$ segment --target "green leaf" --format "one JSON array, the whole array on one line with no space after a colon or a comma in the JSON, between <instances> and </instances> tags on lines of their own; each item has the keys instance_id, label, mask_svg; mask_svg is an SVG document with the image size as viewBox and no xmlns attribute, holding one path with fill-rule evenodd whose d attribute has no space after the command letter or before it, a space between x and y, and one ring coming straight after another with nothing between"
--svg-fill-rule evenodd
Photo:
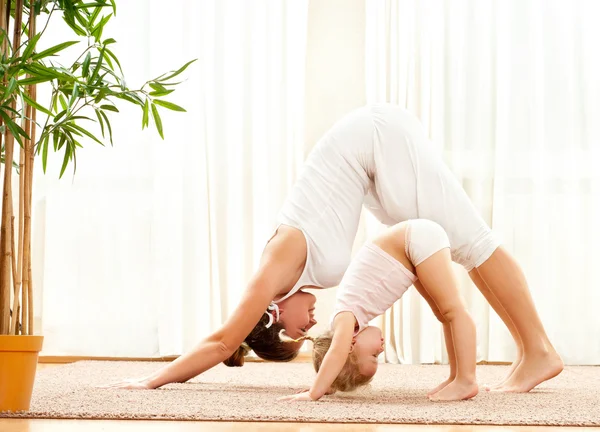
<instances>
[{"instance_id":1,"label":"green leaf","mask_svg":"<svg viewBox=\"0 0 600 432\"><path fill-rule=\"evenodd\" d=\"M84 78L88 76L90 63L91 61L91 52L88 52L84 60L82 67L82 73Z\"/></svg>"},{"instance_id":2,"label":"green leaf","mask_svg":"<svg viewBox=\"0 0 600 432\"><path fill-rule=\"evenodd\" d=\"M6 88L4 93L3 100L6 100L13 92L17 86L17 80L13 77L12 77L9 82L7 87Z\"/></svg>"},{"instance_id":3,"label":"green leaf","mask_svg":"<svg viewBox=\"0 0 600 432\"><path fill-rule=\"evenodd\" d=\"M52 108L54 111L58 111L58 105L57 107L58 101L58 94L55 90L52 95L52 100L51 102Z\"/></svg>"},{"instance_id":4,"label":"green leaf","mask_svg":"<svg viewBox=\"0 0 600 432\"><path fill-rule=\"evenodd\" d=\"M47 134L41 144L42 148L42 160L43 172L46 173L47 166L48 148L48 144L50 136L48 135Z\"/></svg>"},{"instance_id":5,"label":"green leaf","mask_svg":"<svg viewBox=\"0 0 600 432\"><path fill-rule=\"evenodd\" d=\"M122 74L122 68L120 63L117 57L116 56L110 49L106 48L105 49L105 50L109 57L111 57L117 64ZM112 66L110 67L114 69ZM108 60L108 57L107 58Z\"/></svg>"},{"instance_id":6,"label":"green leaf","mask_svg":"<svg viewBox=\"0 0 600 432\"><path fill-rule=\"evenodd\" d=\"M55 152L57 151L58 147L59 139L61 136L60 130L55 130L53 133L53 147Z\"/></svg>"},{"instance_id":7,"label":"green leaf","mask_svg":"<svg viewBox=\"0 0 600 432\"><path fill-rule=\"evenodd\" d=\"M80 116L73 116L69 119L74 120L80 119L84 120L88 120L94 122L96 121L90 118L91 117L84 116L78 115Z\"/></svg>"},{"instance_id":8,"label":"green leaf","mask_svg":"<svg viewBox=\"0 0 600 432\"><path fill-rule=\"evenodd\" d=\"M39 111L50 116L53 116L52 112L48 110L29 97L24 91L22 95L25 101L31 106L35 108Z\"/></svg>"},{"instance_id":9,"label":"green leaf","mask_svg":"<svg viewBox=\"0 0 600 432\"><path fill-rule=\"evenodd\" d=\"M94 100L94 101L96 104L98 103L105 98L105 96L111 91L105 87L104 87L100 89Z\"/></svg>"},{"instance_id":10,"label":"green leaf","mask_svg":"<svg viewBox=\"0 0 600 432\"><path fill-rule=\"evenodd\" d=\"M149 113L149 101L150 100L146 99L143 110L142 129L143 130L147 125L148 127Z\"/></svg>"},{"instance_id":11,"label":"green leaf","mask_svg":"<svg viewBox=\"0 0 600 432\"><path fill-rule=\"evenodd\" d=\"M101 51L100 49L100 54L97 62L91 77L89 81L87 82L93 83L96 78L97 77L101 67L104 55L104 49L102 49Z\"/></svg>"},{"instance_id":12,"label":"green leaf","mask_svg":"<svg viewBox=\"0 0 600 432\"><path fill-rule=\"evenodd\" d=\"M45 57L50 56L59 52L75 44L79 43L79 41L68 41L70 42L65 42L52 47L32 56L32 60L38 60Z\"/></svg>"},{"instance_id":13,"label":"green leaf","mask_svg":"<svg viewBox=\"0 0 600 432\"><path fill-rule=\"evenodd\" d=\"M175 104L170 102L157 99L153 100L154 104L155 104L174 111L185 112L187 111L183 108Z\"/></svg>"},{"instance_id":14,"label":"green leaf","mask_svg":"<svg viewBox=\"0 0 600 432\"><path fill-rule=\"evenodd\" d=\"M71 122L67 123L69 124L66 123L62 125L61 125L63 129L68 135L71 141L73 140L73 134L77 135L78 136L83 136L80 132L74 129L70 126L71 124Z\"/></svg>"},{"instance_id":15,"label":"green leaf","mask_svg":"<svg viewBox=\"0 0 600 432\"><path fill-rule=\"evenodd\" d=\"M57 114L54 118L54 122L57 123L62 117L66 115L67 111L65 108L64 110Z\"/></svg>"},{"instance_id":16,"label":"green leaf","mask_svg":"<svg viewBox=\"0 0 600 432\"><path fill-rule=\"evenodd\" d=\"M77 98L79 93L78 90L78 85L79 84L75 83L73 89L73 91L71 97L69 101L69 109L72 108Z\"/></svg>"},{"instance_id":17,"label":"green leaf","mask_svg":"<svg viewBox=\"0 0 600 432\"><path fill-rule=\"evenodd\" d=\"M115 112L119 112L119 110L115 107L116 106L110 105L104 104L106 105L101 105L100 108L104 110Z\"/></svg>"},{"instance_id":18,"label":"green leaf","mask_svg":"<svg viewBox=\"0 0 600 432\"><path fill-rule=\"evenodd\" d=\"M72 16L80 23L83 28L87 28L88 24L87 20L84 19L81 15L79 11L80 10L74 9L72 13ZM87 11L85 11L86 13L87 15Z\"/></svg>"},{"instance_id":19,"label":"green leaf","mask_svg":"<svg viewBox=\"0 0 600 432\"><path fill-rule=\"evenodd\" d=\"M17 140L21 147L23 147L23 143L21 139L21 135L22 136L28 139L29 138L23 129L16 123L15 123L5 111L4 109L0 109L0 115L3 119L5 124L11 132L14 138Z\"/></svg>"},{"instance_id":20,"label":"green leaf","mask_svg":"<svg viewBox=\"0 0 600 432\"><path fill-rule=\"evenodd\" d=\"M36 84L44 82L50 81L55 78L51 77L46 76L42 77L32 77L24 79L18 80L18 84L23 86L27 85Z\"/></svg>"},{"instance_id":21,"label":"green leaf","mask_svg":"<svg viewBox=\"0 0 600 432\"><path fill-rule=\"evenodd\" d=\"M155 81L163 82L168 80L178 75L184 71L188 66L197 60L198 59L195 59L188 62L176 71L166 76L163 76L166 74L164 74L156 79Z\"/></svg>"},{"instance_id":22,"label":"green leaf","mask_svg":"<svg viewBox=\"0 0 600 432\"><path fill-rule=\"evenodd\" d=\"M161 83L165 86L175 86L180 84L184 82L182 81L178 81L180 82L173 82L169 83L165 82Z\"/></svg>"},{"instance_id":23,"label":"green leaf","mask_svg":"<svg viewBox=\"0 0 600 432\"><path fill-rule=\"evenodd\" d=\"M167 90L163 91L154 91L149 93L150 96L156 97L160 97L165 96L175 91L173 90Z\"/></svg>"},{"instance_id":24,"label":"green leaf","mask_svg":"<svg viewBox=\"0 0 600 432\"><path fill-rule=\"evenodd\" d=\"M15 114L15 118L19 118L21 117L21 113L18 111L14 109L9 106L5 105L3 105L2 108L6 111L11 112Z\"/></svg>"},{"instance_id":25,"label":"green leaf","mask_svg":"<svg viewBox=\"0 0 600 432\"><path fill-rule=\"evenodd\" d=\"M88 26L90 27L94 26L95 21L98 17L100 13L102 10L102 6L97 6L94 10L94 11L91 15L88 21Z\"/></svg>"},{"instance_id":26,"label":"green leaf","mask_svg":"<svg viewBox=\"0 0 600 432\"><path fill-rule=\"evenodd\" d=\"M75 8L80 9L87 9L93 7L100 8L108 6L108 5L105 0L100 0L93 3L87 3L79 4L75 5Z\"/></svg>"},{"instance_id":27,"label":"green leaf","mask_svg":"<svg viewBox=\"0 0 600 432\"><path fill-rule=\"evenodd\" d=\"M62 93L59 96L59 100L62 108L64 109L62 110L66 110L68 107L66 100Z\"/></svg>"},{"instance_id":28,"label":"green leaf","mask_svg":"<svg viewBox=\"0 0 600 432\"><path fill-rule=\"evenodd\" d=\"M58 147L55 149L56 151L61 149L64 145L67 139L67 136L61 130L60 134L61 132L60 138L58 143Z\"/></svg>"},{"instance_id":29,"label":"green leaf","mask_svg":"<svg viewBox=\"0 0 600 432\"><path fill-rule=\"evenodd\" d=\"M75 129L75 130L80 132L87 136L101 145L104 146L104 143L103 143L97 138L92 134L82 127L74 123L70 123L67 127Z\"/></svg>"},{"instance_id":30,"label":"green leaf","mask_svg":"<svg viewBox=\"0 0 600 432\"><path fill-rule=\"evenodd\" d=\"M93 28L91 31L91 35L94 37L96 42L99 42L101 38L104 28L104 27L113 15L112 13L102 18L99 23L95 26Z\"/></svg>"},{"instance_id":31,"label":"green leaf","mask_svg":"<svg viewBox=\"0 0 600 432\"><path fill-rule=\"evenodd\" d=\"M150 86L153 90L161 92L168 91L167 88L160 84L161 83L150 82L149 84Z\"/></svg>"},{"instance_id":32,"label":"green leaf","mask_svg":"<svg viewBox=\"0 0 600 432\"><path fill-rule=\"evenodd\" d=\"M113 144L112 131L109 119L104 111L100 111L100 112L104 119L109 132L109 138L112 146Z\"/></svg>"},{"instance_id":33,"label":"green leaf","mask_svg":"<svg viewBox=\"0 0 600 432\"><path fill-rule=\"evenodd\" d=\"M82 36L83 37L87 36L87 35L86 31L76 24L72 16L65 13L63 16L63 20L69 25L78 36Z\"/></svg>"},{"instance_id":34,"label":"green leaf","mask_svg":"<svg viewBox=\"0 0 600 432\"><path fill-rule=\"evenodd\" d=\"M23 53L22 57L22 61L24 62L30 57L33 52L40 37L41 37L41 33L37 33L35 36L27 41L27 46Z\"/></svg>"},{"instance_id":35,"label":"green leaf","mask_svg":"<svg viewBox=\"0 0 600 432\"><path fill-rule=\"evenodd\" d=\"M125 100L131 103L142 106L143 108L144 102L138 97L133 97L131 94L123 93L121 94L115 95L120 99Z\"/></svg>"},{"instance_id":36,"label":"green leaf","mask_svg":"<svg viewBox=\"0 0 600 432\"><path fill-rule=\"evenodd\" d=\"M106 55L104 58L104 60L108 65L110 69L110 70L114 70L114 67L109 55ZM104 78L103 76L102 79Z\"/></svg>"},{"instance_id":37,"label":"green leaf","mask_svg":"<svg viewBox=\"0 0 600 432\"><path fill-rule=\"evenodd\" d=\"M34 63L30 63L21 67L21 72L26 72L33 76L42 77L60 78L62 75L55 70L49 69L42 65Z\"/></svg>"},{"instance_id":38,"label":"green leaf","mask_svg":"<svg viewBox=\"0 0 600 432\"><path fill-rule=\"evenodd\" d=\"M106 46L110 44L116 43L117 42L116 40L112 38L110 38L106 39L103 43L104 46Z\"/></svg>"},{"instance_id":39,"label":"green leaf","mask_svg":"<svg viewBox=\"0 0 600 432\"><path fill-rule=\"evenodd\" d=\"M160 116L156 107L156 105L152 104L151 106L153 117L155 124L160 136L164 140L163 130L162 123Z\"/></svg>"},{"instance_id":40,"label":"green leaf","mask_svg":"<svg viewBox=\"0 0 600 432\"><path fill-rule=\"evenodd\" d=\"M101 127L102 136L103 138L105 137L104 128L104 122L102 117L98 109L95 109L95 112Z\"/></svg>"},{"instance_id":41,"label":"green leaf","mask_svg":"<svg viewBox=\"0 0 600 432\"><path fill-rule=\"evenodd\" d=\"M63 165L62 165L59 177L61 179L66 169L71 158L71 148L68 144L65 148L65 153L63 161Z\"/></svg>"}]
</instances>

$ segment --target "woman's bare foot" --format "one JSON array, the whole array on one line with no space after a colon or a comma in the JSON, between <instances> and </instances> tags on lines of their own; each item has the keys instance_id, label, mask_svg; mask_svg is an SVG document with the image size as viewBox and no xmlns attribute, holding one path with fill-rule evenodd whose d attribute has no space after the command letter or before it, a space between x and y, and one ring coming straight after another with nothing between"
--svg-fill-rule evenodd
<instances>
[{"instance_id":1,"label":"woman's bare foot","mask_svg":"<svg viewBox=\"0 0 600 432\"><path fill-rule=\"evenodd\" d=\"M476 396L479 390L477 383L472 380L458 380L456 379L438 392L428 397L432 401L453 401L470 399Z\"/></svg>"},{"instance_id":2,"label":"woman's bare foot","mask_svg":"<svg viewBox=\"0 0 600 432\"><path fill-rule=\"evenodd\" d=\"M444 388L449 384L454 381L455 377L449 377L448 379L443 382L435 388L429 392L427 394L428 397L438 392Z\"/></svg>"},{"instance_id":3,"label":"woman's bare foot","mask_svg":"<svg viewBox=\"0 0 600 432\"><path fill-rule=\"evenodd\" d=\"M564 365L561 358L556 351L551 351L538 354L525 354L521 362L516 368L508 380L507 380L500 386L491 390L499 392L528 392L541 383L555 377L563 371Z\"/></svg>"},{"instance_id":4,"label":"woman's bare foot","mask_svg":"<svg viewBox=\"0 0 600 432\"><path fill-rule=\"evenodd\" d=\"M511 377L514 372L522 361L522 355L523 354L519 353L516 360L512 363L508 373L507 374L501 381L496 383L497 384L489 385L485 385L484 384L483 389L487 391L493 391L503 386Z\"/></svg>"}]
</instances>

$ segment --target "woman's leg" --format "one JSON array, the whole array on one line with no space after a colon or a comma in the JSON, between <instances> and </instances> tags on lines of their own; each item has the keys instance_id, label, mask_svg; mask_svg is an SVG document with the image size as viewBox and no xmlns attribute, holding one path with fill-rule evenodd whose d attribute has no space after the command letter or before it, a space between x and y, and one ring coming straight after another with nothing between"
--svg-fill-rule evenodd
<instances>
[{"instance_id":1,"label":"woman's leg","mask_svg":"<svg viewBox=\"0 0 600 432\"><path fill-rule=\"evenodd\" d=\"M435 304L439 312L449 324L456 361L456 375L454 380L436 393L430 396L430 400L437 401L470 399L478 393L478 387L476 381L476 331L474 321L468 312L459 292L453 268L449 249L446 248L437 252L415 267L416 272L423 289Z\"/></svg>"},{"instance_id":2,"label":"woman's leg","mask_svg":"<svg viewBox=\"0 0 600 432\"><path fill-rule=\"evenodd\" d=\"M414 285L417 290L430 306L434 314L443 326L443 330L446 348L448 353L450 370L449 378L428 393L427 396L433 395L445 387L455 379L456 375L456 356L450 323L447 321L439 310L436 303L432 299L429 294L424 288L418 279L414 284Z\"/></svg>"},{"instance_id":3,"label":"woman's leg","mask_svg":"<svg viewBox=\"0 0 600 432\"><path fill-rule=\"evenodd\" d=\"M512 364L508 374L503 381L489 388L490 390L499 388L512 374L521 361L523 353L523 345L519 334L513 322L504 308L483 280L476 269L469 272L469 276L492 307L502 320L509 330L514 340L517 347L517 358Z\"/></svg>"},{"instance_id":4,"label":"woman's leg","mask_svg":"<svg viewBox=\"0 0 600 432\"><path fill-rule=\"evenodd\" d=\"M513 392L527 392L539 384L558 375L563 369L563 362L548 339L535 307L523 272L517 262L503 247L498 247L490 258L477 268L477 272L492 296L496 298L498 302L499 310L505 309L506 315L500 315L508 327L508 322L512 322L517 333L522 345L522 358L509 378L495 390Z\"/></svg>"}]
</instances>

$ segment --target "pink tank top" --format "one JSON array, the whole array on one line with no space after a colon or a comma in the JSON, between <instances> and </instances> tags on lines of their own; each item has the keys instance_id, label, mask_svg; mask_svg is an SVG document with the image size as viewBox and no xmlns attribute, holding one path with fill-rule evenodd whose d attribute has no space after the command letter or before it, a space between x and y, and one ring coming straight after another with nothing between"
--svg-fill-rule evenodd
<instances>
[{"instance_id":1,"label":"pink tank top","mask_svg":"<svg viewBox=\"0 0 600 432\"><path fill-rule=\"evenodd\" d=\"M336 302L331 320L331 326L336 315L344 311L348 311L354 314L357 324L355 335L364 329L372 319L384 313L398 300L418 278L398 261L373 243L367 243L360 249L344 276L337 291Z\"/></svg>"}]
</instances>

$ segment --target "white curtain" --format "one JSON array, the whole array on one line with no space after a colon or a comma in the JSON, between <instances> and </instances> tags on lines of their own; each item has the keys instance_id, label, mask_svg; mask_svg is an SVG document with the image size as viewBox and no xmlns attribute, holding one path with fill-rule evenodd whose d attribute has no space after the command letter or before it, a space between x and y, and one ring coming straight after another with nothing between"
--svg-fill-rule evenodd
<instances>
[{"instance_id":1,"label":"white curtain","mask_svg":"<svg viewBox=\"0 0 600 432\"><path fill-rule=\"evenodd\" d=\"M187 109L187 114L163 111L164 143L154 131L141 131L141 111L121 103L121 115L113 117L115 148L102 148L91 143L78 152L77 173L57 181L58 156L51 159L49 174L37 173L35 188L34 267L41 332L46 337L43 354L134 357L180 354L218 327L231 312L257 264L266 240L274 227L273 220L303 161L304 85L307 0L180 0L167 3L156 0L118 2L117 16L104 32L119 41L115 47L132 88L193 58L199 59L182 76L188 78L169 99Z\"/></svg>"},{"instance_id":2,"label":"white curtain","mask_svg":"<svg viewBox=\"0 0 600 432\"><path fill-rule=\"evenodd\" d=\"M600 364L600 277L595 260L600 240L600 121L600 59L596 45L600 38L600 3L594 0L368 0L367 4L366 51L367 100L399 103L418 115L444 158L488 223L499 234L526 272L534 300L552 342L568 364ZM441 329L424 301L412 290L383 319L389 346L385 359L392 362L446 362ZM511 361L515 350L508 332L465 274L457 268L463 291L478 326L478 360ZM379 228L371 219L368 225L373 232Z\"/></svg>"}]
</instances>

